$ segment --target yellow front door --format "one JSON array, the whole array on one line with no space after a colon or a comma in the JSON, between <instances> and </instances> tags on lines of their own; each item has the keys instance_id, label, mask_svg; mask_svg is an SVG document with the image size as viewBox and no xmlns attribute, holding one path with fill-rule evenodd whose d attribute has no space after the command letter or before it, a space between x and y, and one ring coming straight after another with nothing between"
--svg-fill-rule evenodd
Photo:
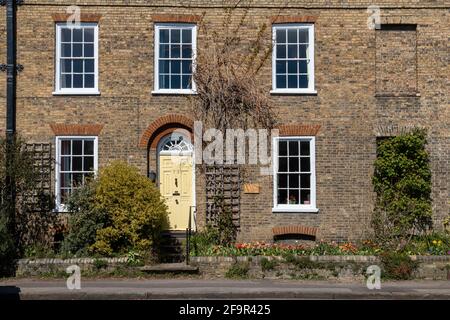
<instances>
[{"instance_id":1,"label":"yellow front door","mask_svg":"<svg viewBox=\"0 0 450 320\"><path fill-rule=\"evenodd\" d=\"M193 204L192 175L193 165L192 156L178 155L159 155L160 190L162 195L165 198L169 211L170 230L185 230L188 226L188 221L190 212L190 208Z\"/></svg>"}]
</instances>

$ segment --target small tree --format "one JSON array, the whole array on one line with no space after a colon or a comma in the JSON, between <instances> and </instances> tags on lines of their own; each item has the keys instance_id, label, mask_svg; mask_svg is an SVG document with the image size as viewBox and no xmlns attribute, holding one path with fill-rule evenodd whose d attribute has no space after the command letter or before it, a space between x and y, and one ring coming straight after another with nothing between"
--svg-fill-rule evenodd
<instances>
[{"instance_id":1,"label":"small tree","mask_svg":"<svg viewBox=\"0 0 450 320\"><path fill-rule=\"evenodd\" d=\"M375 170L373 180L374 189L377 195L376 204L372 221L376 237L379 241L387 246L398 249L406 244L414 235L425 232L432 227L431 188L431 173L428 154L425 148L426 142L426 131L417 129L412 132L388 139L380 143L378 147L378 156L375 162Z\"/></svg>"}]
</instances>

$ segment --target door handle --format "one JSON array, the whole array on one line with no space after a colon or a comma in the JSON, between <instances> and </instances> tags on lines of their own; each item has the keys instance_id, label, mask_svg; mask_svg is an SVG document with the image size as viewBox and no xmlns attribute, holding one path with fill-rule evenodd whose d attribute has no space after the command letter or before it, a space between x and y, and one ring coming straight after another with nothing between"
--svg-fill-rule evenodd
<instances>
[{"instance_id":1,"label":"door handle","mask_svg":"<svg viewBox=\"0 0 450 320\"><path fill-rule=\"evenodd\" d=\"M180 193L177 191L176 190L173 194L173 196L180 196Z\"/></svg>"}]
</instances>

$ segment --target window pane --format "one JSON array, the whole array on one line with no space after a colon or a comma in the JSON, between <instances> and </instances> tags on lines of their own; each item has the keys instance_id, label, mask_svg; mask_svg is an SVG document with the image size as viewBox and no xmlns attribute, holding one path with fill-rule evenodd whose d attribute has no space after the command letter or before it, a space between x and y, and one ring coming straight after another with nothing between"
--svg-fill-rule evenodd
<instances>
[{"instance_id":1,"label":"window pane","mask_svg":"<svg viewBox=\"0 0 450 320\"><path fill-rule=\"evenodd\" d=\"M70 42L72 41L71 36L71 29L67 28L62 28L61 31L61 42Z\"/></svg>"},{"instance_id":2,"label":"window pane","mask_svg":"<svg viewBox=\"0 0 450 320\"><path fill-rule=\"evenodd\" d=\"M277 171L282 172L288 172L287 163L287 158L285 157L280 157L279 160L279 170Z\"/></svg>"},{"instance_id":3,"label":"window pane","mask_svg":"<svg viewBox=\"0 0 450 320\"><path fill-rule=\"evenodd\" d=\"M70 155L71 153L71 141L69 140L62 140L61 143L61 154L64 155Z\"/></svg>"},{"instance_id":4,"label":"window pane","mask_svg":"<svg viewBox=\"0 0 450 320\"><path fill-rule=\"evenodd\" d=\"M80 59L75 59L77 60L73 60L73 72L76 73L83 73L83 65L84 61Z\"/></svg>"},{"instance_id":5,"label":"window pane","mask_svg":"<svg viewBox=\"0 0 450 320\"><path fill-rule=\"evenodd\" d=\"M284 29L280 29L282 30L277 30L276 33L276 43L286 43L286 30Z\"/></svg>"},{"instance_id":6,"label":"window pane","mask_svg":"<svg viewBox=\"0 0 450 320\"><path fill-rule=\"evenodd\" d=\"M83 75L81 74L77 74L73 75L73 88L83 88Z\"/></svg>"},{"instance_id":7,"label":"window pane","mask_svg":"<svg viewBox=\"0 0 450 320\"><path fill-rule=\"evenodd\" d=\"M69 73L68 75L63 75L61 78L61 87L64 88L72 88L72 77Z\"/></svg>"},{"instance_id":8,"label":"window pane","mask_svg":"<svg viewBox=\"0 0 450 320\"><path fill-rule=\"evenodd\" d=\"M172 29L171 32L171 43L180 43L180 30L178 29Z\"/></svg>"},{"instance_id":9,"label":"window pane","mask_svg":"<svg viewBox=\"0 0 450 320\"><path fill-rule=\"evenodd\" d=\"M297 74L298 70L297 72L297 61L288 61L288 73L293 73Z\"/></svg>"},{"instance_id":10,"label":"window pane","mask_svg":"<svg viewBox=\"0 0 450 320\"><path fill-rule=\"evenodd\" d=\"M279 149L278 151L280 156L284 156L287 155L287 141L279 141Z\"/></svg>"},{"instance_id":11,"label":"window pane","mask_svg":"<svg viewBox=\"0 0 450 320\"><path fill-rule=\"evenodd\" d=\"M288 29L288 42L291 43L297 43L297 29Z\"/></svg>"},{"instance_id":12,"label":"window pane","mask_svg":"<svg viewBox=\"0 0 450 320\"><path fill-rule=\"evenodd\" d=\"M169 89L170 87L170 76L168 75L160 75L159 78L159 87L162 89Z\"/></svg>"},{"instance_id":13,"label":"window pane","mask_svg":"<svg viewBox=\"0 0 450 320\"><path fill-rule=\"evenodd\" d=\"M71 174L69 173L63 173L61 174L60 175L60 187L62 188L66 187L70 187L71 185Z\"/></svg>"},{"instance_id":14,"label":"window pane","mask_svg":"<svg viewBox=\"0 0 450 320\"><path fill-rule=\"evenodd\" d=\"M299 141L289 141L289 155L291 156L295 156L299 155Z\"/></svg>"},{"instance_id":15,"label":"window pane","mask_svg":"<svg viewBox=\"0 0 450 320\"><path fill-rule=\"evenodd\" d=\"M300 29L299 32L299 43L306 43L310 42L307 40L309 39L308 30L306 29Z\"/></svg>"},{"instance_id":16,"label":"window pane","mask_svg":"<svg viewBox=\"0 0 450 320\"><path fill-rule=\"evenodd\" d=\"M167 29L161 29L160 32L160 37L159 39L160 43L169 43L169 30Z\"/></svg>"},{"instance_id":17,"label":"window pane","mask_svg":"<svg viewBox=\"0 0 450 320\"><path fill-rule=\"evenodd\" d=\"M192 30L188 29L184 29L182 32L182 42L185 43L191 43L192 41Z\"/></svg>"},{"instance_id":18,"label":"window pane","mask_svg":"<svg viewBox=\"0 0 450 320\"><path fill-rule=\"evenodd\" d=\"M310 170L310 158L308 157L302 157L300 160L300 166L301 172L309 172Z\"/></svg>"},{"instance_id":19,"label":"window pane","mask_svg":"<svg viewBox=\"0 0 450 320\"><path fill-rule=\"evenodd\" d=\"M71 67L71 60L69 59L62 59L61 62L61 72L66 73L70 73L72 68Z\"/></svg>"},{"instance_id":20,"label":"window pane","mask_svg":"<svg viewBox=\"0 0 450 320\"><path fill-rule=\"evenodd\" d=\"M84 77L84 88L94 88L95 86L95 82L94 75L92 74L86 74Z\"/></svg>"},{"instance_id":21,"label":"window pane","mask_svg":"<svg viewBox=\"0 0 450 320\"><path fill-rule=\"evenodd\" d=\"M73 29L73 42L83 42L83 30L81 29Z\"/></svg>"},{"instance_id":22,"label":"window pane","mask_svg":"<svg viewBox=\"0 0 450 320\"><path fill-rule=\"evenodd\" d=\"M286 45L277 45L276 48L277 54L277 58L286 58Z\"/></svg>"},{"instance_id":23,"label":"window pane","mask_svg":"<svg viewBox=\"0 0 450 320\"><path fill-rule=\"evenodd\" d=\"M182 78L182 89L191 89L191 76L189 75L183 75Z\"/></svg>"},{"instance_id":24,"label":"window pane","mask_svg":"<svg viewBox=\"0 0 450 320\"><path fill-rule=\"evenodd\" d=\"M276 73L279 74L285 74L286 72L286 61L284 60L277 60L276 65Z\"/></svg>"},{"instance_id":25,"label":"window pane","mask_svg":"<svg viewBox=\"0 0 450 320\"><path fill-rule=\"evenodd\" d=\"M179 45L171 45L171 58L180 58L181 56L181 46Z\"/></svg>"},{"instance_id":26,"label":"window pane","mask_svg":"<svg viewBox=\"0 0 450 320\"><path fill-rule=\"evenodd\" d=\"M61 203L65 203L66 202L69 195L69 190L65 189L61 189L60 191Z\"/></svg>"},{"instance_id":27,"label":"window pane","mask_svg":"<svg viewBox=\"0 0 450 320\"><path fill-rule=\"evenodd\" d=\"M298 157L289 157L289 172L299 172L299 161Z\"/></svg>"},{"instance_id":28,"label":"window pane","mask_svg":"<svg viewBox=\"0 0 450 320\"><path fill-rule=\"evenodd\" d=\"M299 190L291 190L290 188L289 193L289 204L299 204Z\"/></svg>"},{"instance_id":29,"label":"window pane","mask_svg":"<svg viewBox=\"0 0 450 320\"><path fill-rule=\"evenodd\" d=\"M299 88L308 88L308 76L306 75L300 75L299 78Z\"/></svg>"},{"instance_id":30,"label":"window pane","mask_svg":"<svg viewBox=\"0 0 450 320\"><path fill-rule=\"evenodd\" d=\"M171 72L169 70L169 60L159 60L159 73L167 73Z\"/></svg>"},{"instance_id":31,"label":"window pane","mask_svg":"<svg viewBox=\"0 0 450 320\"><path fill-rule=\"evenodd\" d=\"M172 61L170 62L171 64L171 74L180 74L181 72L181 61L177 60L176 61Z\"/></svg>"},{"instance_id":32,"label":"window pane","mask_svg":"<svg viewBox=\"0 0 450 320\"><path fill-rule=\"evenodd\" d=\"M307 58L307 45L299 45L299 58Z\"/></svg>"},{"instance_id":33,"label":"window pane","mask_svg":"<svg viewBox=\"0 0 450 320\"><path fill-rule=\"evenodd\" d=\"M310 186L310 174L301 174L301 188L308 188L309 190Z\"/></svg>"},{"instance_id":34,"label":"window pane","mask_svg":"<svg viewBox=\"0 0 450 320\"><path fill-rule=\"evenodd\" d=\"M297 80L298 76L296 75L289 75L288 78L288 88L296 88L298 87L297 82Z\"/></svg>"},{"instance_id":35,"label":"window pane","mask_svg":"<svg viewBox=\"0 0 450 320\"><path fill-rule=\"evenodd\" d=\"M185 58L191 58L192 56L192 46L190 45L183 45L182 48L182 57Z\"/></svg>"},{"instance_id":36,"label":"window pane","mask_svg":"<svg viewBox=\"0 0 450 320\"><path fill-rule=\"evenodd\" d=\"M279 188L278 193L278 204L286 204L288 203L287 194L287 190L280 190Z\"/></svg>"},{"instance_id":37,"label":"window pane","mask_svg":"<svg viewBox=\"0 0 450 320\"><path fill-rule=\"evenodd\" d=\"M71 57L71 44L62 44L61 52L61 56L64 57Z\"/></svg>"},{"instance_id":38,"label":"window pane","mask_svg":"<svg viewBox=\"0 0 450 320\"><path fill-rule=\"evenodd\" d=\"M160 58L169 58L169 45L160 45Z\"/></svg>"},{"instance_id":39,"label":"window pane","mask_svg":"<svg viewBox=\"0 0 450 320\"><path fill-rule=\"evenodd\" d=\"M89 140L85 140L84 143L84 154L87 155L94 155L94 141Z\"/></svg>"},{"instance_id":40,"label":"window pane","mask_svg":"<svg viewBox=\"0 0 450 320\"><path fill-rule=\"evenodd\" d=\"M92 59L87 59L84 61L85 67L84 71L87 72L93 72L91 73L95 72L94 60Z\"/></svg>"},{"instance_id":41,"label":"window pane","mask_svg":"<svg viewBox=\"0 0 450 320\"><path fill-rule=\"evenodd\" d=\"M72 160L72 171L81 171L83 170L82 166L83 162L83 158L81 157L73 157Z\"/></svg>"},{"instance_id":42,"label":"window pane","mask_svg":"<svg viewBox=\"0 0 450 320\"><path fill-rule=\"evenodd\" d=\"M84 42L94 42L94 29L92 28L85 28L84 31Z\"/></svg>"},{"instance_id":43,"label":"window pane","mask_svg":"<svg viewBox=\"0 0 450 320\"><path fill-rule=\"evenodd\" d=\"M81 57L83 54L82 50L83 46L82 44L73 44L73 57Z\"/></svg>"},{"instance_id":44,"label":"window pane","mask_svg":"<svg viewBox=\"0 0 450 320\"><path fill-rule=\"evenodd\" d=\"M286 174L278 174L278 188L287 188L288 184L288 177L287 179L288 175Z\"/></svg>"},{"instance_id":45,"label":"window pane","mask_svg":"<svg viewBox=\"0 0 450 320\"><path fill-rule=\"evenodd\" d=\"M308 141L301 141L300 143L301 151L301 155L306 155L306 156L310 155L310 142Z\"/></svg>"},{"instance_id":46,"label":"window pane","mask_svg":"<svg viewBox=\"0 0 450 320\"><path fill-rule=\"evenodd\" d=\"M84 157L84 165L83 170L86 171L93 171L94 169L94 157Z\"/></svg>"},{"instance_id":47,"label":"window pane","mask_svg":"<svg viewBox=\"0 0 450 320\"><path fill-rule=\"evenodd\" d=\"M299 73L306 73L308 72L307 67L307 62L306 60L303 60L299 61Z\"/></svg>"},{"instance_id":48,"label":"window pane","mask_svg":"<svg viewBox=\"0 0 450 320\"><path fill-rule=\"evenodd\" d=\"M73 140L72 150L72 154L75 155L82 155L82 145L83 141L81 140Z\"/></svg>"},{"instance_id":49,"label":"window pane","mask_svg":"<svg viewBox=\"0 0 450 320\"><path fill-rule=\"evenodd\" d=\"M181 76L179 75L171 75L171 88L174 89L180 89L181 87Z\"/></svg>"},{"instance_id":50,"label":"window pane","mask_svg":"<svg viewBox=\"0 0 450 320\"><path fill-rule=\"evenodd\" d=\"M92 44L85 44L84 47L84 56L87 57L94 57L94 45Z\"/></svg>"},{"instance_id":51,"label":"window pane","mask_svg":"<svg viewBox=\"0 0 450 320\"><path fill-rule=\"evenodd\" d=\"M279 88L286 88L286 76L284 75L277 75L276 78L276 87Z\"/></svg>"},{"instance_id":52,"label":"window pane","mask_svg":"<svg viewBox=\"0 0 450 320\"><path fill-rule=\"evenodd\" d=\"M310 190L301 190L301 204L310 204Z\"/></svg>"},{"instance_id":53,"label":"window pane","mask_svg":"<svg viewBox=\"0 0 450 320\"><path fill-rule=\"evenodd\" d=\"M289 188L299 188L299 175L297 174L290 174L289 177Z\"/></svg>"},{"instance_id":54,"label":"window pane","mask_svg":"<svg viewBox=\"0 0 450 320\"><path fill-rule=\"evenodd\" d=\"M288 45L288 58L297 58L297 45Z\"/></svg>"},{"instance_id":55,"label":"window pane","mask_svg":"<svg viewBox=\"0 0 450 320\"><path fill-rule=\"evenodd\" d=\"M182 64L182 73L185 74L191 74L192 72L192 61L188 60L190 61L183 61Z\"/></svg>"},{"instance_id":56,"label":"window pane","mask_svg":"<svg viewBox=\"0 0 450 320\"><path fill-rule=\"evenodd\" d=\"M61 162L61 171L71 171L71 157L61 157L60 164Z\"/></svg>"}]
</instances>

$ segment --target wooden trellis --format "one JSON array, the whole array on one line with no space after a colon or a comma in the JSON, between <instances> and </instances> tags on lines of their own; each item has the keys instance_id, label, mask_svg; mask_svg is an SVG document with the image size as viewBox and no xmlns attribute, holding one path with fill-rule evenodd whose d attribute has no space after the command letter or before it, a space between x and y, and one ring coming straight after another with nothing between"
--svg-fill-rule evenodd
<instances>
[{"instance_id":1,"label":"wooden trellis","mask_svg":"<svg viewBox=\"0 0 450 320\"><path fill-rule=\"evenodd\" d=\"M223 197L224 204L231 209L235 226L239 228L240 224L240 198L241 184L240 169L238 165L214 165L206 167L206 222L216 226L217 215L221 213L221 209L217 207L217 197Z\"/></svg>"},{"instance_id":2,"label":"wooden trellis","mask_svg":"<svg viewBox=\"0 0 450 320\"><path fill-rule=\"evenodd\" d=\"M26 150L31 153L34 160L34 166L39 173L38 182L33 194L27 197L29 206L30 204L36 212L43 211L50 211L53 206L52 196L53 194L52 174L53 170L52 143L31 143L26 145Z\"/></svg>"}]
</instances>

